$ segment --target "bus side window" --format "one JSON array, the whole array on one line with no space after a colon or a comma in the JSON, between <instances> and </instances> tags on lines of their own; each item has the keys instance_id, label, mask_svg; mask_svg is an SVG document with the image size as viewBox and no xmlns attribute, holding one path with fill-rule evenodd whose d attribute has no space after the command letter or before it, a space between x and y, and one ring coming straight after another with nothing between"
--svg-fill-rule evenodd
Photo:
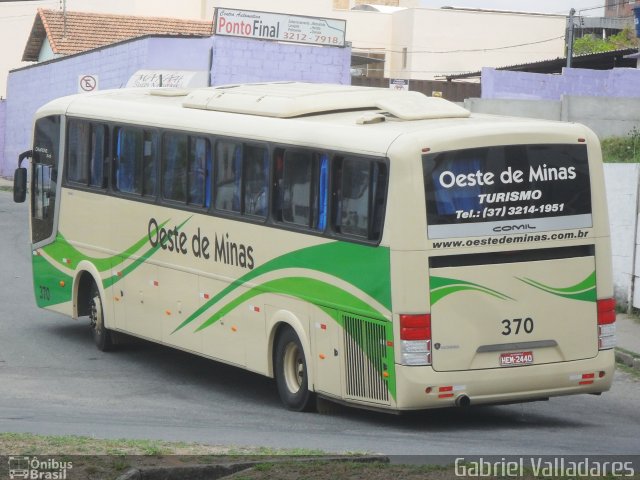
<instances>
[{"instance_id":1,"label":"bus side window","mask_svg":"<svg viewBox=\"0 0 640 480\"><path fill-rule=\"evenodd\" d=\"M145 130L143 133L143 139L142 166L141 170L142 194L144 196L155 196L157 193L157 179L158 161L155 153L156 149L157 135L155 132Z\"/></svg>"},{"instance_id":2,"label":"bus side window","mask_svg":"<svg viewBox=\"0 0 640 480\"><path fill-rule=\"evenodd\" d=\"M135 184L135 172L136 168L135 161L138 151L141 154L141 137L138 132L121 128L118 128L116 136L116 153L117 157L115 175L115 185L118 191L129 193L136 193Z\"/></svg>"},{"instance_id":3,"label":"bus side window","mask_svg":"<svg viewBox=\"0 0 640 480\"><path fill-rule=\"evenodd\" d=\"M268 201L269 163L268 151L265 147L222 141L216 144L215 169L214 173L215 183L215 209L251 216L266 218Z\"/></svg>"},{"instance_id":4,"label":"bus side window","mask_svg":"<svg viewBox=\"0 0 640 480\"><path fill-rule=\"evenodd\" d=\"M69 125L67 156L67 181L93 187L104 188L106 184L104 171L107 142L106 126L78 120L70 120Z\"/></svg>"},{"instance_id":5,"label":"bus side window","mask_svg":"<svg viewBox=\"0 0 640 480\"><path fill-rule=\"evenodd\" d=\"M199 137L190 137L189 142L189 164L188 184L189 194L188 203L193 205L209 207L211 199L210 174L212 161L210 144L207 139Z\"/></svg>"},{"instance_id":6,"label":"bus side window","mask_svg":"<svg viewBox=\"0 0 640 480\"><path fill-rule=\"evenodd\" d=\"M131 128L117 127L115 135L115 150L114 185L115 189L121 192L141 195L154 196L156 192L156 161L156 132Z\"/></svg>"},{"instance_id":7,"label":"bus side window","mask_svg":"<svg viewBox=\"0 0 640 480\"><path fill-rule=\"evenodd\" d=\"M187 152L188 138L186 134L166 133L163 136L162 149L162 194L164 198L180 202L186 202L187 172Z\"/></svg>"},{"instance_id":8,"label":"bus side window","mask_svg":"<svg viewBox=\"0 0 640 480\"><path fill-rule=\"evenodd\" d=\"M87 122L72 120L69 123L67 155L67 180L71 182L87 185L89 178L89 174L88 170L89 166L89 150L90 124Z\"/></svg>"},{"instance_id":9,"label":"bus side window","mask_svg":"<svg viewBox=\"0 0 640 480\"><path fill-rule=\"evenodd\" d=\"M273 212L274 218L278 221L282 221L283 197L282 192L282 187L284 163L284 149L279 148L274 151L274 171L272 180L273 200Z\"/></svg>"},{"instance_id":10,"label":"bus side window","mask_svg":"<svg viewBox=\"0 0 640 480\"><path fill-rule=\"evenodd\" d=\"M327 225L328 183L329 158L327 154L311 151L284 151L284 158L276 158L276 174L275 179L276 193L274 213L277 221L305 227L318 231L324 231Z\"/></svg>"},{"instance_id":11,"label":"bus side window","mask_svg":"<svg viewBox=\"0 0 640 480\"><path fill-rule=\"evenodd\" d=\"M92 124L91 133L91 140L89 164L90 177L89 182L90 186L100 188L105 188L107 183L105 173L105 166L107 151L108 140L107 129L105 125L100 125Z\"/></svg>"},{"instance_id":12,"label":"bus side window","mask_svg":"<svg viewBox=\"0 0 640 480\"><path fill-rule=\"evenodd\" d=\"M369 240L377 240L381 237L384 211L387 177L387 169L385 163L355 158L343 158L336 161L334 167L333 198L333 224L337 233Z\"/></svg>"},{"instance_id":13,"label":"bus side window","mask_svg":"<svg viewBox=\"0 0 640 480\"><path fill-rule=\"evenodd\" d=\"M225 141L221 141L216 144L215 167L214 175L215 183L215 208L218 210L240 213L240 181L242 173L242 145Z\"/></svg>"},{"instance_id":14,"label":"bus side window","mask_svg":"<svg viewBox=\"0 0 640 480\"><path fill-rule=\"evenodd\" d=\"M244 146L244 153L243 180L244 202L244 214L261 217L266 217L267 212L268 196L269 159L267 150L261 147L249 146Z\"/></svg>"},{"instance_id":15,"label":"bus side window","mask_svg":"<svg viewBox=\"0 0 640 480\"><path fill-rule=\"evenodd\" d=\"M318 212L316 224L316 229L321 231L325 230L327 223L328 195L328 182L329 162L329 158L327 154L322 154L320 157L320 166L318 198L319 202Z\"/></svg>"},{"instance_id":16,"label":"bus side window","mask_svg":"<svg viewBox=\"0 0 640 480\"><path fill-rule=\"evenodd\" d=\"M310 153L286 152L284 163L283 177L282 200L283 207L282 212L282 222L308 227L311 226L311 193L312 171L313 163Z\"/></svg>"}]
</instances>

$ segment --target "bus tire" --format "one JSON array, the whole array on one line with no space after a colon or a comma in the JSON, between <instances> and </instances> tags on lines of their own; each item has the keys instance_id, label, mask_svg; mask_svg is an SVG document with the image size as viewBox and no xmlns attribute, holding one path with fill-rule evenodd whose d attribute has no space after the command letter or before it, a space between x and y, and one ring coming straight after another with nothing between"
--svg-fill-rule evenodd
<instances>
[{"instance_id":1,"label":"bus tire","mask_svg":"<svg viewBox=\"0 0 640 480\"><path fill-rule=\"evenodd\" d=\"M90 289L89 308L89 319L95 345L101 351L106 352L113 349L114 344L111 331L106 328L104 321L104 316L103 305L98 288L94 283Z\"/></svg>"},{"instance_id":2,"label":"bus tire","mask_svg":"<svg viewBox=\"0 0 640 480\"><path fill-rule=\"evenodd\" d=\"M276 346L275 357L275 375L278 392L282 402L289 410L296 411L309 411L314 404L314 397L308 388L308 376L307 364L301 342L295 332L290 328L286 328L278 337Z\"/></svg>"}]
</instances>

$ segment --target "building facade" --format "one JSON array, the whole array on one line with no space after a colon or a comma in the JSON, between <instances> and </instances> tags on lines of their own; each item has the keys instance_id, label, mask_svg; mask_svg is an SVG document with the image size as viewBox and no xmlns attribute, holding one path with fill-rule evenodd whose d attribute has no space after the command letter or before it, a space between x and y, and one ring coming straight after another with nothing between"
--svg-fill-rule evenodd
<instances>
[{"instance_id":1,"label":"building facade","mask_svg":"<svg viewBox=\"0 0 640 480\"><path fill-rule=\"evenodd\" d=\"M94 78L98 89L123 88L137 71L143 70L197 72L204 72L210 85L250 82L275 81L298 81L350 84L350 48L324 47L220 36L204 37L146 36L77 54L59 58L14 70L8 75L8 99L0 104L0 135L5 143L0 155L0 176L12 176L19 153L30 148L32 123L35 111L50 100L63 96L82 92L80 79L87 76Z\"/></svg>"}]
</instances>

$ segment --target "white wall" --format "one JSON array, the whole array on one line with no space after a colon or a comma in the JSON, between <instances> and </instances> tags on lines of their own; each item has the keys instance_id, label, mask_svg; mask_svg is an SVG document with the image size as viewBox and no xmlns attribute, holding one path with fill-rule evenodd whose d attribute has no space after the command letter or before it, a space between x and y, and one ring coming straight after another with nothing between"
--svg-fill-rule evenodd
<instances>
[{"instance_id":1,"label":"white wall","mask_svg":"<svg viewBox=\"0 0 640 480\"><path fill-rule=\"evenodd\" d=\"M633 299L633 304L636 308L640 308L640 281L638 277L640 273L640 248L636 248L640 240L640 232L638 232L638 220L640 201L638 197L638 191L640 184L640 164L605 164L604 168L611 234L614 291L617 301L625 307L630 299L632 276L636 277Z\"/></svg>"},{"instance_id":2,"label":"white wall","mask_svg":"<svg viewBox=\"0 0 640 480\"><path fill-rule=\"evenodd\" d=\"M419 8L395 13L392 43L394 51L405 47L414 52L407 71L403 71L397 60L392 64L391 75L419 79L430 79L445 74L478 71L483 67L513 65L561 57L564 53L565 17L556 15L534 15L511 13ZM552 39L547 42L510 48L500 48ZM443 53L429 53L425 52L447 52Z\"/></svg>"}]
</instances>

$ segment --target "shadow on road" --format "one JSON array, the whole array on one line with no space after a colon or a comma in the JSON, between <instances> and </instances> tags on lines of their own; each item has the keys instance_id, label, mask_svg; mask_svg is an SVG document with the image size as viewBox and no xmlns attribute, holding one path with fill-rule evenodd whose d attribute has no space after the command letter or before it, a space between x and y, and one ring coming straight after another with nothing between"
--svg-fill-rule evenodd
<instances>
[{"instance_id":1,"label":"shadow on road","mask_svg":"<svg viewBox=\"0 0 640 480\"><path fill-rule=\"evenodd\" d=\"M150 342L133 338L113 352L103 353L96 350L92 343L91 333L86 318L72 323L64 322L48 323L44 328L47 334L57 337L56 341L69 348L86 352L87 360L104 359L104 365L116 375L122 370L127 370L127 375L139 375L141 381L160 376L165 382L187 384L201 391L209 391L240 400L279 410L282 417L295 416L295 421L300 421L297 413L287 412L280 403L273 380L242 369ZM549 414L549 409L541 408L545 402L536 402L523 404L429 410L396 415L336 405L329 414L313 414L309 421L314 423L326 420L328 415L332 420L338 419L367 428L390 428L408 433L439 432L502 430L537 430L541 428L572 429L590 424L589 420L579 421Z\"/></svg>"}]
</instances>

